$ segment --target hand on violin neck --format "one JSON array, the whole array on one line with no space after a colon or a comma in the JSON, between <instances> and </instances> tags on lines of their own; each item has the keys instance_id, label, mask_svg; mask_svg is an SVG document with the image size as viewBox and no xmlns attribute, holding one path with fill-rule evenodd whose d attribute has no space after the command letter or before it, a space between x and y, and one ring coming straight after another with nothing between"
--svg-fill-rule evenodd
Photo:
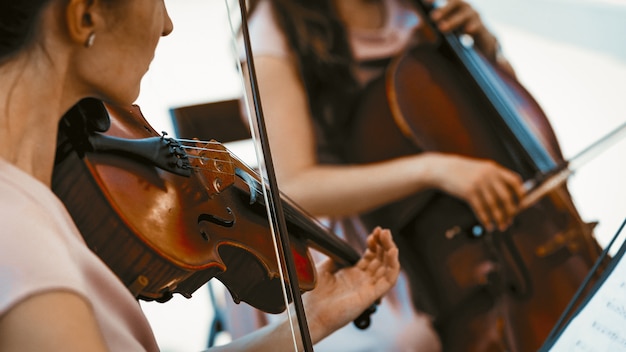
<instances>
[{"instance_id":1,"label":"hand on violin neck","mask_svg":"<svg viewBox=\"0 0 626 352\"><path fill-rule=\"evenodd\" d=\"M318 265L318 280L316 288L302 296L307 312L307 317L312 339L316 343L336 330L351 322L378 300L395 284L400 271L400 266L398 258L398 249L394 242L390 230L377 228L367 238L367 249L360 259L354 266L339 269L336 264L329 259Z\"/></svg>"}]
</instances>

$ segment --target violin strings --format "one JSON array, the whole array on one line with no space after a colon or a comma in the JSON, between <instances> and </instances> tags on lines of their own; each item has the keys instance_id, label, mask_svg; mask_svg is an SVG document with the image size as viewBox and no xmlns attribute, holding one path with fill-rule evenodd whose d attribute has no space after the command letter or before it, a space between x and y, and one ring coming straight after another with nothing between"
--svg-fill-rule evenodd
<instances>
[{"instance_id":1,"label":"violin strings","mask_svg":"<svg viewBox=\"0 0 626 352\"><path fill-rule=\"evenodd\" d=\"M184 145L180 145L184 149L198 151L219 152L223 153L228 154L230 158L234 158L232 154L226 150L210 148L194 146ZM220 161L232 164L233 162L229 160L214 158L193 154L186 153L186 157L190 159L199 159L203 161ZM187 140L177 140L182 141L188 142ZM214 142L215 145L220 143ZM192 141L195 143L198 141ZM213 143L212 141L207 143Z\"/></svg>"},{"instance_id":2,"label":"violin strings","mask_svg":"<svg viewBox=\"0 0 626 352\"><path fill-rule=\"evenodd\" d=\"M174 140L179 142L190 143L198 143L213 144L217 144L221 145L221 143L214 140L208 140L210 141L195 139L189 139L179 138L175 138Z\"/></svg>"},{"instance_id":3,"label":"violin strings","mask_svg":"<svg viewBox=\"0 0 626 352\"><path fill-rule=\"evenodd\" d=\"M221 171L206 167L200 167L191 165L187 168L194 170L203 171L210 171L217 174L223 174L225 175L230 174L224 171Z\"/></svg>"},{"instance_id":4,"label":"violin strings","mask_svg":"<svg viewBox=\"0 0 626 352\"><path fill-rule=\"evenodd\" d=\"M221 143L217 141L210 141L191 139L172 139L181 143L181 147L184 149L199 151L220 152L228 154L231 159L236 161L247 167L247 165L237 156L232 153ZM191 154L187 154L187 158L192 158L213 161L219 160L225 162L234 163L230 161ZM260 181L253 177L254 181L257 183L255 187L251 187L251 191L255 192L256 196L263 196L263 194ZM190 168L194 170L205 170L214 171L215 173L226 174L224 171L217 171L206 167L190 166ZM283 194L283 199L292 207L294 207L294 203L287 197ZM210 148L199 146L199 144L212 145L218 146L221 148ZM304 211L299 206L295 206L300 211Z\"/></svg>"},{"instance_id":5,"label":"violin strings","mask_svg":"<svg viewBox=\"0 0 626 352\"><path fill-rule=\"evenodd\" d=\"M193 146L181 144L182 149L189 149L199 151L220 152L228 154L230 158L243 167L248 170L254 170L246 164L243 160L236 155L231 152L222 144L218 142L214 141L203 141L195 140L181 139L176 141L193 144L203 143L215 145L222 147L220 148L210 148L198 146ZM205 156L206 160L222 160L220 159L212 159ZM199 157L198 155L193 157Z\"/></svg>"},{"instance_id":6,"label":"violin strings","mask_svg":"<svg viewBox=\"0 0 626 352\"><path fill-rule=\"evenodd\" d=\"M244 166L251 170L240 158L232 153L222 144L216 141L205 141L185 139L176 139L176 141L181 142L181 148L198 151L220 152L227 153L231 159L239 162L241 166ZM285 208L286 214L290 214L294 212L299 212L303 214L309 214L300 206L291 200L288 196L281 194L282 201ZM254 184L249 186L249 193L256 195L252 198L260 199L265 197L262 189L263 185L257 178L258 174L255 173L252 177ZM309 215L307 215L309 219L318 226L318 228L323 229L326 233L330 233L328 228L322 224L319 220ZM194 158L213 161L216 160L233 163L232 161L228 161L200 156L200 155L187 154L189 158ZM226 174L226 172L212 169L206 167L190 166L191 169L196 170L208 170L220 174ZM210 148L198 146L198 144L204 144L209 145L215 145L221 148Z\"/></svg>"},{"instance_id":7,"label":"violin strings","mask_svg":"<svg viewBox=\"0 0 626 352\"><path fill-rule=\"evenodd\" d=\"M190 139L172 139L180 143L180 147L186 150L216 152L223 153L229 156L230 160L227 160L187 153L186 156L190 159L199 159L202 161L220 161L225 163L234 164L233 160L244 166L250 170L253 170L245 164L241 159L232 153L222 144L216 141L206 141ZM199 166L189 165L189 169L204 171L204 170L211 171L218 174L228 174L228 172L216 170L212 168ZM199 144L212 145L218 146L221 148L208 148L204 146L199 146ZM257 196L261 194L257 186ZM194 144L192 145L186 145L188 144ZM255 181L259 181L255 179Z\"/></svg>"},{"instance_id":8,"label":"violin strings","mask_svg":"<svg viewBox=\"0 0 626 352\"><path fill-rule=\"evenodd\" d=\"M220 152L228 153L231 158L245 165L241 159L237 156L229 151L223 144L217 141L213 140L207 141L205 140L177 138L172 138L172 140L182 143L181 146L183 149L187 149L203 151ZM210 148L199 146L199 144L212 145L218 146L221 148Z\"/></svg>"}]
</instances>

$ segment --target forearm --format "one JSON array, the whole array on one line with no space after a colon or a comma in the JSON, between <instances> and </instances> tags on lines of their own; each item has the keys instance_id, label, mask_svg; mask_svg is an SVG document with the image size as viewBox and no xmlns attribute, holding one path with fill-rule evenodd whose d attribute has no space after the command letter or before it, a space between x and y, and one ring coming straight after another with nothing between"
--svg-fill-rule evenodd
<instances>
[{"instance_id":1,"label":"forearm","mask_svg":"<svg viewBox=\"0 0 626 352\"><path fill-rule=\"evenodd\" d=\"M226 345L214 347L205 352L247 351L262 352L301 351L303 348L298 329L296 325L293 336L288 320L268 325L242 337L236 339ZM293 337L295 336L297 343L297 349L294 345Z\"/></svg>"},{"instance_id":2,"label":"forearm","mask_svg":"<svg viewBox=\"0 0 626 352\"><path fill-rule=\"evenodd\" d=\"M395 159L375 164L351 165L316 165L301 171L296 175L287 180L280 180L279 186L284 193L307 211L313 215L341 216L360 213L403 198L432 186L432 174L428 156L424 154Z\"/></svg>"}]
</instances>

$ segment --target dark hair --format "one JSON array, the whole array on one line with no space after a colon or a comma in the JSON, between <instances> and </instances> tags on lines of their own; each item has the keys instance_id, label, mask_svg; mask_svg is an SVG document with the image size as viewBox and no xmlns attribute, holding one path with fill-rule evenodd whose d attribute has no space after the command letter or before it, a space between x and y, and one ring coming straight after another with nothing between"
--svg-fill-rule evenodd
<instances>
[{"instance_id":1,"label":"dark hair","mask_svg":"<svg viewBox=\"0 0 626 352\"><path fill-rule=\"evenodd\" d=\"M333 144L339 143L351 116L352 104L358 91L358 85L352 71L353 56L348 41L346 32L330 0L270 0L279 25L285 34L289 45L294 51L299 63L301 75L308 94L310 109L314 118L318 121L329 142ZM260 0L251 0L250 12L254 10Z\"/></svg>"},{"instance_id":2,"label":"dark hair","mask_svg":"<svg viewBox=\"0 0 626 352\"><path fill-rule=\"evenodd\" d=\"M13 55L31 43L37 30L37 20L44 7L51 0L0 0L0 62L5 60Z\"/></svg>"}]
</instances>

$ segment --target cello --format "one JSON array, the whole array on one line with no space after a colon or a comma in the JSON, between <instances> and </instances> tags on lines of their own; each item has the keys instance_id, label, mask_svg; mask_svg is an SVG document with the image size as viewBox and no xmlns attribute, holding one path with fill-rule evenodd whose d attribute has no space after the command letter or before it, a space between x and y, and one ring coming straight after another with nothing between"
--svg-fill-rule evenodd
<instances>
[{"instance_id":1,"label":"cello","mask_svg":"<svg viewBox=\"0 0 626 352\"><path fill-rule=\"evenodd\" d=\"M458 199L434 190L419 193L363 215L365 222L392 228L400 250L401 262L410 279L414 304L433 316L445 351L533 351L539 349L602 251L593 234L594 223L586 223L579 214L565 184L561 184L529 207L521 211L507 230L488 232L478 224L470 208ZM427 151L435 151L491 160L519 173L531 188L539 185L566 164L548 118L528 91L513 77L484 58L465 38L453 33L440 33L427 14L433 9L419 1L414 1L427 26L429 40L407 50L390 62L384 77L368 85L355 111L345 152L347 162L370 163Z\"/></svg>"}]
</instances>

